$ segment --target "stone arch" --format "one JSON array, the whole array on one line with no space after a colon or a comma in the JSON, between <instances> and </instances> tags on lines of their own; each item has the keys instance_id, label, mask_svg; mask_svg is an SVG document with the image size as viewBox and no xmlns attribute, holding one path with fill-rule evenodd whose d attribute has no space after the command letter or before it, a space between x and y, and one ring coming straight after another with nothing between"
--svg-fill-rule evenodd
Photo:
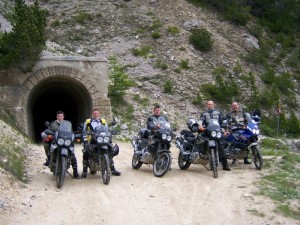
<instances>
[{"instance_id":1,"label":"stone arch","mask_svg":"<svg viewBox=\"0 0 300 225\"><path fill-rule=\"evenodd\" d=\"M43 120L55 120L55 112L64 108L66 115L66 119L70 119L73 124L74 131L79 124L85 120L83 119L89 117L93 107L98 107L101 109L103 116L110 118L110 114L111 110L110 101L105 94L100 93L97 83L93 80L89 74L86 74L77 69L67 66L47 66L39 69L35 71L27 78L23 84L24 89L24 93L22 93L21 105L25 106L25 113L26 133L35 140L39 139L38 134L43 128ZM43 98L52 105L54 105L53 109L43 102ZM51 102L51 94L55 95L55 99ZM46 116L50 118L43 117L50 111L53 113ZM64 101L66 101L64 106Z\"/></svg>"}]
</instances>

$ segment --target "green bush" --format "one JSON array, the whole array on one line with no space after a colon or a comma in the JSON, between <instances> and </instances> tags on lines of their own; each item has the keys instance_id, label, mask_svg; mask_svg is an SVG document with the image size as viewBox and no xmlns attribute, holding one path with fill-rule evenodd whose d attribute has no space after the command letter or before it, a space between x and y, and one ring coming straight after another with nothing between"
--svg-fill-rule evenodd
<instances>
[{"instance_id":1,"label":"green bush","mask_svg":"<svg viewBox=\"0 0 300 225\"><path fill-rule=\"evenodd\" d=\"M153 47L146 45L148 46L142 46L141 48L137 49L133 49L131 50L133 55L136 56L144 57L147 58L152 48Z\"/></svg>"},{"instance_id":2,"label":"green bush","mask_svg":"<svg viewBox=\"0 0 300 225\"><path fill-rule=\"evenodd\" d=\"M10 33L5 33L0 40L0 69L17 68L24 72L31 71L36 62L39 58L42 51L46 46L46 39L47 39L45 30L46 28L46 11L41 9L37 0L35 0L33 5L28 5L22 0L16 0L15 5L13 29Z\"/></svg>"},{"instance_id":3,"label":"green bush","mask_svg":"<svg viewBox=\"0 0 300 225\"><path fill-rule=\"evenodd\" d=\"M158 59L158 61L157 59L154 66L157 68L161 68L160 69L164 70L168 68L168 65L164 62L162 60Z\"/></svg>"},{"instance_id":4,"label":"green bush","mask_svg":"<svg viewBox=\"0 0 300 225\"><path fill-rule=\"evenodd\" d=\"M250 17L250 7L248 6L242 6L239 2L233 1L232 2L230 5L229 4L225 13L225 17L229 20L230 20L236 23L236 24L244 26L249 21Z\"/></svg>"},{"instance_id":5,"label":"green bush","mask_svg":"<svg viewBox=\"0 0 300 225\"><path fill-rule=\"evenodd\" d=\"M180 29L178 27L174 26L170 26L169 28L168 26L167 32L171 33L172 35L176 35L176 34L180 33Z\"/></svg>"},{"instance_id":6,"label":"green bush","mask_svg":"<svg viewBox=\"0 0 300 225\"><path fill-rule=\"evenodd\" d=\"M189 38L189 42L198 50L205 52L207 52L211 50L213 45L212 34L204 28L199 28L201 29L194 29L190 32L192 32Z\"/></svg>"},{"instance_id":7,"label":"green bush","mask_svg":"<svg viewBox=\"0 0 300 225\"><path fill-rule=\"evenodd\" d=\"M161 36L159 32L157 31L153 32L152 31L151 35L153 39L159 39Z\"/></svg>"},{"instance_id":8,"label":"green bush","mask_svg":"<svg viewBox=\"0 0 300 225\"><path fill-rule=\"evenodd\" d=\"M85 24L87 21L91 21L93 20L93 16L85 12L81 12L73 17L74 21L81 24Z\"/></svg>"},{"instance_id":9,"label":"green bush","mask_svg":"<svg viewBox=\"0 0 300 225\"><path fill-rule=\"evenodd\" d=\"M173 91L173 82L170 80L169 80L165 81L165 83L163 84L163 88L165 93L172 93Z\"/></svg>"},{"instance_id":10,"label":"green bush","mask_svg":"<svg viewBox=\"0 0 300 225\"><path fill-rule=\"evenodd\" d=\"M180 68L183 69L189 69L189 60L187 59L185 60L181 60L180 64Z\"/></svg>"}]
</instances>

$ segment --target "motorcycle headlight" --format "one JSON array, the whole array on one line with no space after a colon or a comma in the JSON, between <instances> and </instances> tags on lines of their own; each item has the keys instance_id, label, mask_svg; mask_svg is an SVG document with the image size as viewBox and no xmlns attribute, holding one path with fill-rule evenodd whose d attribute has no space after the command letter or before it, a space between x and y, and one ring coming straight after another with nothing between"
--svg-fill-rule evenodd
<instances>
[{"instance_id":1,"label":"motorcycle headlight","mask_svg":"<svg viewBox=\"0 0 300 225\"><path fill-rule=\"evenodd\" d=\"M102 143L104 139L102 138L104 137L98 137L97 140L98 143Z\"/></svg>"},{"instance_id":2,"label":"motorcycle headlight","mask_svg":"<svg viewBox=\"0 0 300 225\"><path fill-rule=\"evenodd\" d=\"M168 142L169 141L173 140L172 139L172 138L169 134L167 137Z\"/></svg>"},{"instance_id":3,"label":"motorcycle headlight","mask_svg":"<svg viewBox=\"0 0 300 225\"><path fill-rule=\"evenodd\" d=\"M212 131L211 134L212 137L216 137L217 136L217 132L216 131Z\"/></svg>"},{"instance_id":4,"label":"motorcycle headlight","mask_svg":"<svg viewBox=\"0 0 300 225\"><path fill-rule=\"evenodd\" d=\"M162 139L165 139L163 140L167 139L167 135L166 134L162 134Z\"/></svg>"},{"instance_id":5,"label":"motorcycle headlight","mask_svg":"<svg viewBox=\"0 0 300 225\"><path fill-rule=\"evenodd\" d=\"M65 143L66 146L70 146L71 144L71 140L66 140Z\"/></svg>"},{"instance_id":6,"label":"motorcycle headlight","mask_svg":"<svg viewBox=\"0 0 300 225\"><path fill-rule=\"evenodd\" d=\"M217 138L221 138L222 135L221 132L217 132Z\"/></svg>"},{"instance_id":7,"label":"motorcycle headlight","mask_svg":"<svg viewBox=\"0 0 300 225\"><path fill-rule=\"evenodd\" d=\"M105 143L109 143L110 139L109 137L105 137L104 140Z\"/></svg>"},{"instance_id":8,"label":"motorcycle headlight","mask_svg":"<svg viewBox=\"0 0 300 225\"><path fill-rule=\"evenodd\" d=\"M58 145L62 146L64 144L64 140L65 139L59 138L57 142L58 144Z\"/></svg>"},{"instance_id":9,"label":"motorcycle headlight","mask_svg":"<svg viewBox=\"0 0 300 225\"><path fill-rule=\"evenodd\" d=\"M259 135L260 131L257 129L253 129L252 133L253 131L253 134Z\"/></svg>"}]
</instances>

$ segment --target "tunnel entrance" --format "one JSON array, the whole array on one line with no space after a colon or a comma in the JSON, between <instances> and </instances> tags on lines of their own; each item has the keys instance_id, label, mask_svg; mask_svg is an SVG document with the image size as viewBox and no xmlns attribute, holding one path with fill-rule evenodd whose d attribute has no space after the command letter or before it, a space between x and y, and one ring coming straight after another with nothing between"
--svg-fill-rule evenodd
<instances>
[{"instance_id":1,"label":"tunnel entrance","mask_svg":"<svg viewBox=\"0 0 300 225\"><path fill-rule=\"evenodd\" d=\"M60 110L65 113L65 120L71 121L73 126L73 130L76 131L80 123L84 122L86 118L90 117L92 106L92 99L87 89L76 79L69 77L56 75L46 78L37 84L31 91L27 101L28 129L29 136L36 142L40 142L41 140L40 133L45 129L44 124L45 120L50 122L56 119L56 112Z\"/></svg>"}]
</instances>

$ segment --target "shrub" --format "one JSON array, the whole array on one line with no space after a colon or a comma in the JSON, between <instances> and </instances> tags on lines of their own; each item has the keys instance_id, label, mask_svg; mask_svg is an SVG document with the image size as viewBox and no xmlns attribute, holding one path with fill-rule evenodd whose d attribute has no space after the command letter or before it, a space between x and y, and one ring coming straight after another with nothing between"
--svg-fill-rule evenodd
<instances>
[{"instance_id":1,"label":"shrub","mask_svg":"<svg viewBox=\"0 0 300 225\"><path fill-rule=\"evenodd\" d=\"M157 68L161 68L160 69L164 70L168 68L168 65L164 62L159 59L157 60L156 61L154 66Z\"/></svg>"},{"instance_id":2,"label":"shrub","mask_svg":"<svg viewBox=\"0 0 300 225\"><path fill-rule=\"evenodd\" d=\"M198 50L202 51L207 52L211 50L213 45L212 34L204 28L200 28L202 29L193 29L192 32L191 36L189 38L189 42Z\"/></svg>"},{"instance_id":3,"label":"shrub","mask_svg":"<svg viewBox=\"0 0 300 225\"><path fill-rule=\"evenodd\" d=\"M170 26L169 28L168 26L167 32L171 33L172 35L176 35L176 34L180 33L180 29L178 27L174 26Z\"/></svg>"},{"instance_id":4,"label":"shrub","mask_svg":"<svg viewBox=\"0 0 300 225\"><path fill-rule=\"evenodd\" d=\"M47 39L45 30L46 26L46 11L41 9L37 0L35 0L33 5L28 6L23 0L16 0L15 4L14 25L12 31L9 33L5 33L0 40L0 68L7 69L12 67L19 68L21 71L26 72L31 71L35 63L39 58L40 54L46 45L46 39Z\"/></svg>"},{"instance_id":5,"label":"shrub","mask_svg":"<svg viewBox=\"0 0 300 225\"><path fill-rule=\"evenodd\" d=\"M133 55L135 56L139 56L147 58L147 57L150 52L152 48L151 46L144 46L139 49L133 49L131 50Z\"/></svg>"},{"instance_id":6,"label":"shrub","mask_svg":"<svg viewBox=\"0 0 300 225\"><path fill-rule=\"evenodd\" d=\"M165 81L165 83L163 84L163 88L165 93L172 93L173 89L173 82L170 80L169 80Z\"/></svg>"},{"instance_id":7,"label":"shrub","mask_svg":"<svg viewBox=\"0 0 300 225\"><path fill-rule=\"evenodd\" d=\"M153 31L151 35L153 39L159 39L161 36L159 32L157 31L154 32Z\"/></svg>"},{"instance_id":8,"label":"shrub","mask_svg":"<svg viewBox=\"0 0 300 225\"><path fill-rule=\"evenodd\" d=\"M80 12L80 13L74 16L73 18L75 22L82 24L86 23L88 21L92 21L93 19L93 17L89 14L85 12Z\"/></svg>"}]
</instances>

